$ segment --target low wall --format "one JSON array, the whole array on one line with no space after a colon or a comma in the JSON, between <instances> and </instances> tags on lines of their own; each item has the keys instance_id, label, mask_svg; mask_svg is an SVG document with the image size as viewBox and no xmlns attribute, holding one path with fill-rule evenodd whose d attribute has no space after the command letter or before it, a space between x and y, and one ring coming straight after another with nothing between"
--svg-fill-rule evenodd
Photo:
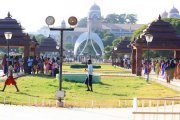
<instances>
[{"instance_id":1,"label":"low wall","mask_svg":"<svg viewBox=\"0 0 180 120\"><path fill-rule=\"evenodd\" d=\"M63 80L68 81L78 82L82 83L86 81L85 80L87 76L87 74L63 74L62 77ZM93 83L98 83L102 80L101 79L100 75L93 75ZM56 74L56 79L60 80L59 79L59 74Z\"/></svg>"}]
</instances>

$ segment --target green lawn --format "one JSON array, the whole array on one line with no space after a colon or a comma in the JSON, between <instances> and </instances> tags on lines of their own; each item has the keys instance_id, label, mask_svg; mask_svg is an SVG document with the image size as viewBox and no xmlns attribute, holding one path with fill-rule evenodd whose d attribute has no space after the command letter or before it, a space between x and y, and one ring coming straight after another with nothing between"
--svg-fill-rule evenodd
<instances>
[{"instance_id":1,"label":"green lawn","mask_svg":"<svg viewBox=\"0 0 180 120\"><path fill-rule=\"evenodd\" d=\"M114 76L108 75L110 76L101 76L101 84L93 84L94 92L87 92L85 84L63 81L63 90L66 90L65 105L67 107L120 107L125 102L120 99L131 99L134 97L160 97L175 96L180 94L177 92L168 88L151 81L151 82L147 83L144 78L138 77L128 77ZM55 106L56 102L55 93L58 89L59 81L52 77L42 76L26 76L18 79L17 84L21 92L17 93L14 86L7 86L5 92L0 92L0 102L3 103L27 105L46 105ZM99 69L100 73L107 69L112 71L125 73L123 69L115 68L109 65L103 65L101 69L103 70ZM73 71L64 65L62 69L68 72L73 72ZM0 84L0 88L2 88L4 83L2 81ZM129 101L129 103L131 102L133 101Z\"/></svg>"}]
</instances>

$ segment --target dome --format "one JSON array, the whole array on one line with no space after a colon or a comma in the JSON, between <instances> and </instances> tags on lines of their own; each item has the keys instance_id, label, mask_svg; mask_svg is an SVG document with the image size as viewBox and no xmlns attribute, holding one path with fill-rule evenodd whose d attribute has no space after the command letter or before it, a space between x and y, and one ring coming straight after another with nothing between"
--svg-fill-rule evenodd
<instances>
[{"instance_id":1,"label":"dome","mask_svg":"<svg viewBox=\"0 0 180 120\"><path fill-rule=\"evenodd\" d=\"M168 16L168 14L165 10L161 15L162 18L167 18Z\"/></svg>"},{"instance_id":2,"label":"dome","mask_svg":"<svg viewBox=\"0 0 180 120\"><path fill-rule=\"evenodd\" d=\"M99 10L100 12L100 7L98 5L94 4L95 5L91 6L90 10Z\"/></svg>"},{"instance_id":3,"label":"dome","mask_svg":"<svg viewBox=\"0 0 180 120\"><path fill-rule=\"evenodd\" d=\"M173 5L173 7L170 11L169 13L178 13L179 14L178 8L177 10Z\"/></svg>"}]
</instances>

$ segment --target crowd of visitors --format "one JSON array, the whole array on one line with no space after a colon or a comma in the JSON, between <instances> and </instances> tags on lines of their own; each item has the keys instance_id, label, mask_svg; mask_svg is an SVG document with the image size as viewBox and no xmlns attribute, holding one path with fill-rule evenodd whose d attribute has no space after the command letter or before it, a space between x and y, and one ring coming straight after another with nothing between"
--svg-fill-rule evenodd
<instances>
[{"instance_id":1,"label":"crowd of visitors","mask_svg":"<svg viewBox=\"0 0 180 120\"><path fill-rule=\"evenodd\" d=\"M131 62L130 58L123 58L125 59L120 58L120 60L116 61L113 62L113 65L125 68L130 69L131 69Z\"/></svg>"},{"instance_id":2,"label":"crowd of visitors","mask_svg":"<svg viewBox=\"0 0 180 120\"><path fill-rule=\"evenodd\" d=\"M146 60L142 60L142 63L144 74L148 74L153 71L154 72L155 72L158 78L161 75L165 80L166 78L167 83L171 83L169 82L172 81L174 79L180 79L180 60L178 59L170 59L166 60L154 60L150 61Z\"/></svg>"},{"instance_id":3,"label":"crowd of visitors","mask_svg":"<svg viewBox=\"0 0 180 120\"><path fill-rule=\"evenodd\" d=\"M5 54L2 60L2 66L4 74L7 74L8 70L8 61L12 62L13 70L15 73L24 72L26 74L33 74L31 75L38 74L44 74L50 76L56 76L57 73L59 73L59 69L58 69L59 67L58 62L59 64L59 60L57 57L56 59L54 58L51 59L47 57L31 57L31 56L23 58L24 57L18 56L14 56L16 57L11 56L9 59L9 60L8 59L7 55Z\"/></svg>"}]
</instances>

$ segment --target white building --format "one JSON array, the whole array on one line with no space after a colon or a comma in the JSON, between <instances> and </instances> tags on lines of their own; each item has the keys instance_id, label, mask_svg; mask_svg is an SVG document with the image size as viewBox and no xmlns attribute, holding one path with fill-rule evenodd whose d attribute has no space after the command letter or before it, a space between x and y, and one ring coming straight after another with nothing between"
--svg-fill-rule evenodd
<instances>
[{"instance_id":1,"label":"white building","mask_svg":"<svg viewBox=\"0 0 180 120\"><path fill-rule=\"evenodd\" d=\"M91 29L92 31L96 29L101 30L107 30L113 34L118 37L127 36L128 36L132 35L134 31L140 28L143 24L121 24L103 23L101 20L101 11L100 7L96 4L95 4L91 6L89 12L88 11L87 22L87 27L82 28L80 27L76 27L74 31L65 31L64 34L63 39L64 37L64 42L73 43L74 45L76 41L81 34L85 32L88 32L88 26L91 26ZM57 41L60 37L59 32L51 32L51 37L55 38ZM46 30L42 30L39 32L44 32L40 34L43 34L49 37L49 32L45 31L49 29L47 28ZM64 21L62 21L61 26L66 26L66 25Z\"/></svg>"},{"instance_id":2,"label":"white building","mask_svg":"<svg viewBox=\"0 0 180 120\"><path fill-rule=\"evenodd\" d=\"M161 15L162 18L180 18L179 10L173 6L172 10L171 8L169 12L164 11Z\"/></svg>"}]
</instances>

